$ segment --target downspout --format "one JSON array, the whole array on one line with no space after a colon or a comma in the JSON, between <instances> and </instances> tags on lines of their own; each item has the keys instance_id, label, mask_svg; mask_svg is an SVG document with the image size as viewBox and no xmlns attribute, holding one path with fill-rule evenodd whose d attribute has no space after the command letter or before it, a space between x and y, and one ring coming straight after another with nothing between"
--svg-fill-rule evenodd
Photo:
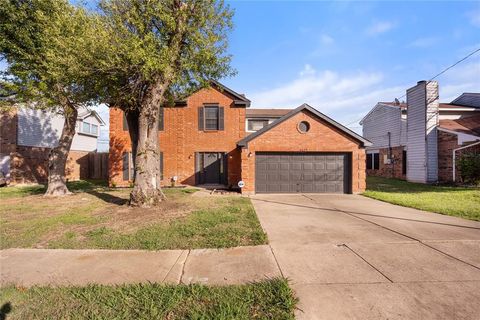
<instances>
[{"instance_id":1,"label":"downspout","mask_svg":"<svg viewBox=\"0 0 480 320\"><path fill-rule=\"evenodd\" d=\"M391 132L388 132L388 160L390 161L391 169L391 177L394 178L394 174L395 170L394 166L394 162L392 158L392 154L391 139Z\"/></svg>"},{"instance_id":2,"label":"downspout","mask_svg":"<svg viewBox=\"0 0 480 320\"><path fill-rule=\"evenodd\" d=\"M456 152L460 150L464 149L480 144L480 141L478 141L478 142L454 149L452 152L452 158L453 162L452 164L453 182L457 181L456 180Z\"/></svg>"}]
</instances>

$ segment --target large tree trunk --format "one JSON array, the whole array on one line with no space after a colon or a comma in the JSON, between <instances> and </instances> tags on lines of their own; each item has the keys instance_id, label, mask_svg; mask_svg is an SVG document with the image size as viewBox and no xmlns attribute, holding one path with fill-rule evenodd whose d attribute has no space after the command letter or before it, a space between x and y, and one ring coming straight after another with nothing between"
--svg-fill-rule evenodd
<instances>
[{"instance_id":1,"label":"large tree trunk","mask_svg":"<svg viewBox=\"0 0 480 320\"><path fill-rule=\"evenodd\" d=\"M160 159L158 133L158 124L159 108L163 100L163 95L164 91L162 86L153 85L142 104L142 108L139 114L138 123L138 140L135 163L136 169L134 187L130 196L130 205L135 206L148 207L156 205L164 199L164 195L161 189L160 183L161 179L160 170Z\"/></svg>"},{"instance_id":2,"label":"large tree trunk","mask_svg":"<svg viewBox=\"0 0 480 320\"><path fill-rule=\"evenodd\" d=\"M78 112L76 108L70 105L64 107L64 124L61 136L59 140L58 146L52 149L49 154L48 165L48 188L44 195L47 196L62 196L70 194L66 184L66 167L68 156L74 135L75 135Z\"/></svg>"}]
</instances>

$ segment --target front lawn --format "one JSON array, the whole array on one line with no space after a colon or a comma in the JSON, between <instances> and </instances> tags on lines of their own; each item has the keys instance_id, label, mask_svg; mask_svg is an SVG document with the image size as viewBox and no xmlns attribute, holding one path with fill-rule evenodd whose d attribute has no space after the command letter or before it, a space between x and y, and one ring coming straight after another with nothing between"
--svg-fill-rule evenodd
<instances>
[{"instance_id":1,"label":"front lawn","mask_svg":"<svg viewBox=\"0 0 480 320\"><path fill-rule=\"evenodd\" d=\"M125 249L146 249L151 250L174 249L213 248L265 244L267 240L258 220L253 207L249 199L237 196L208 196L199 197L194 195L197 189L163 189L168 199L158 207L149 209L131 208L126 205L130 189L113 189L95 183L82 181L68 184L70 188L75 194L61 198L44 198L41 194L44 189L40 187L9 187L0 189L0 197L2 204L0 208L0 248L20 247L25 248L78 248Z\"/></svg>"},{"instance_id":2,"label":"front lawn","mask_svg":"<svg viewBox=\"0 0 480 320\"><path fill-rule=\"evenodd\" d=\"M367 177L367 190L362 194L368 197L403 206L415 208L423 210L480 221L480 188L467 188L448 186L437 186L407 182L402 180L377 177Z\"/></svg>"},{"instance_id":3,"label":"front lawn","mask_svg":"<svg viewBox=\"0 0 480 320\"><path fill-rule=\"evenodd\" d=\"M202 285L164 285L151 283L145 284L111 286L91 285L84 287L34 287L29 289L10 287L2 288L0 298L2 310L7 319L294 319L293 311L297 302L285 279L273 279L244 285L211 287Z\"/></svg>"}]
</instances>

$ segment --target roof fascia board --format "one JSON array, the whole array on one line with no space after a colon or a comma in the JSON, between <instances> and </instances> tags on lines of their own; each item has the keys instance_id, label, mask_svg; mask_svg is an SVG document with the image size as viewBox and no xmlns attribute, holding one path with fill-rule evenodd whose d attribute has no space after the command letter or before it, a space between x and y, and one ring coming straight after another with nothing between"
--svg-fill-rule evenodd
<instances>
[{"instance_id":1,"label":"roof fascia board","mask_svg":"<svg viewBox=\"0 0 480 320\"><path fill-rule=\"evenodd\" d=\"M370 146L373 144L371 142L364 138L332 119L305 103L278 119L261 129L254 133L240 140L237 145L241 147L248 147L248 142L259 136L283 122L287 120L296 114L304 110L306 110L310 112L314 115L340 130L346 133L350 136L361 142L362 142L363 146Z\"/></svg>"},{"instance_id":2,"label":"roof fascia board","mask_svg":"<svg viewBox=\"0 0 480 320\"><path fill-rule=\"evenodd\" d=\"M235 100L234 98L234 104L243 105L247 106L245 107L250 107L250 105L251 101L249 99L242 95L227 87L219 82L215 80L210 80L211 83L216 86L219 87L223 90L224 90L236 98Z\"/></svg>"},{"instance_id":3,"label":"roof fascia board","mask_svg":"<svg viewBox=\"0 0 480 320\"><path fill-rule=\"evenodd\" d=\"M438 130L452 134L457 135L463 135L471 137L476 139L480 139L480 136L479 136L472 134L456 131L448 129L441 127L437 127Z\"/></svg>"}]
</instances>

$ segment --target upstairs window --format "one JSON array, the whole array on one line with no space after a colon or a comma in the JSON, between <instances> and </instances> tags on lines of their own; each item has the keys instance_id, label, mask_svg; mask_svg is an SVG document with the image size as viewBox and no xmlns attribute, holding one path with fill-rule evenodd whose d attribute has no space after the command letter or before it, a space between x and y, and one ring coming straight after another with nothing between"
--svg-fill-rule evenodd
<instances>
[{"instance_id":1,"label":"upstairs window","mask_svg":"<svg viewBox=\"0 0 480 320\"><path fill-rule=\"evenodd\" d=\"M205 117L205 130L218 130L219 128L219 108L217 107L213 107L209 106L211 107L205 107L204 111Z\"/></svg>"},{"instance_id":2,"label":"upstairs window","mask_svg":"<svg viewBox=\"0 0 480 320\"><path fill-rule=\"evenodd\" d=\"M250 131L257 131L261 129L269 124L269 121L265 119L248 119L247 122L247 130Z\"/></svg>"},{"instance_id":3,"label":"upstairs window","mask_svg":"<svg viewBox=\"0 0 480 320\"><path fill-rule=\"evenodd\" d=\"M80 132L83 133L91 135L98 136L98 125L94 124L91 124L87 122L82 122L80 126Z\"/></svg>"},{"instance_id":4,"label":"upstairs window","mask_svg":"<svg viewBox=\"0 0 480 320\"><path fill-rule=\"evenodd\" d=\"M217 105L206 105L199 108L198 111L198 124L199 130L204 131L215 131L224 130L224 108Z\"/></svg>"}]
</instances>

